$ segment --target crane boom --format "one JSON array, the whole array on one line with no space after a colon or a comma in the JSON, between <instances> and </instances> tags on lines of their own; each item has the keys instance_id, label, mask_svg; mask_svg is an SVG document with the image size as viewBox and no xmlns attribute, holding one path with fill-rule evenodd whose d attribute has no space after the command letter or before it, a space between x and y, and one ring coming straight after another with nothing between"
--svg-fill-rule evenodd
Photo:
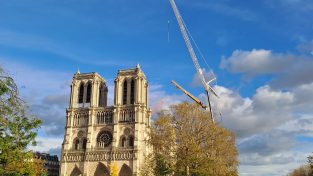
<instances>
[{"instance_id":1,"label":"crane boom","mask_svg":"<svg viewBox=\"0 0 313 176\"><path fill-rule=\"evenodd\" d=\"M186 90L173 80L172 79L172 83L179 89L193 100L198 104L204 109L206 110L207 108L207 106L201 102L201 101Z\"/></svg>"},{"instance_id":2,"label":"crane boom","mask_svg":"<svg viewBox=\"0 0 313 176\"><path fill-rule=\"evenodd\" d=\"M199 77L203 85L207 92L211 92L216 96L218 97L218 95L212 88L208 83L212 81L211 79L207 84L203 72L199 64L197 57L190 41L189 37L187 33L187 29L186 28L183 20L178 9L174 0L170 0L170 2L177 20L180 27L180 29L186 44L190 55L195 66Z\"/></svg>"}]
</instances>

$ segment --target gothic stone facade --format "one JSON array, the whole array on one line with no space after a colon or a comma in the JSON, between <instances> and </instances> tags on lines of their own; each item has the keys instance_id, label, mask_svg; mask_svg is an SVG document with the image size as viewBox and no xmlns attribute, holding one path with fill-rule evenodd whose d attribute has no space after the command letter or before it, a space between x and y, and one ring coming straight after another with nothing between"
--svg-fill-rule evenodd
<instances>
[{"instance_id":1,"label":"gothic stone facade","mask_svg":"<svg viewBox=\"0 0 313 176\"><path fill-rule=\"evenodd\" d=\"M145 75L138 64L135 69L119 70L115 80L114 97L114 106L107 106L108 89L106 80L97 73L91 73L81 74L79 71L74 75L71 87L71 94L69 107L66 112L66 127L62 149L61 165L60 172L60 176L107 176L110 172L110 165L117 165L120 176L137 176L144 161L145 155L151 152L151 148L147 144L148 132L150 124L151 112L148 106L148 82Z\"/></svg>"}]
</instances>

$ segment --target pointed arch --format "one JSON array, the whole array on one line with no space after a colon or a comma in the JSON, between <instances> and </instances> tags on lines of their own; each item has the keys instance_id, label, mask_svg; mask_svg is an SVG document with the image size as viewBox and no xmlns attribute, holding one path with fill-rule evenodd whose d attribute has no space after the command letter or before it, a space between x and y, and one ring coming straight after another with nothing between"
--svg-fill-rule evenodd
<instances>
[{"instance_id":1,"label":"pointed arch","mask_svg":"<svg viewBox=\"0 0 313 176\"><path fill-rule=\"evenodd\" d=\"M79 168L76 166L75 167L71 173L70 176L82 176L83 175Z\"/></svg>"},{"instance_id":2,"label":"pointed arch","mask_svg":"<svg viewBox=\"0 0 313 176\"><path fill-rule=\"evenodd\" d=\"M78 99L78 103L83 103L84 88L84 85L85 84L81 83L79 88Z\"/></svg>"},{"instance_id":3,"label":"pointed arch","mask_svg":"<svg viewBox=\"0 0 313 176\"><path fill-rule=\"evenodd\" d=\"M126 146L126 137L125 136L121 136L120 141L120 147L121 147L125 148Z\"/></svg>"},{"instance_id":4,"label":"pointed arch","mask_svg":"<svg viewBox=\"0 0 313 176\"><path fill-rule=\"evenodd\" d=\"M121 168L121 169L119 173L119 176L132 176L133 174L132 173L132 169L131 171L130 167L125 164L124 163L122 167Z\"/></svg>"},{"instance_id":5,"label":"pointed arch","mask_svg":"<svg viewBox=\"0 0 313 176\"><path fill-rule=\"evenodd\" d=\"M92 84L89 82L88 81L87 88L86 99L86 103L90 103L91 102L91 98Z\"/></svg>"},{"instance_id":6,"label":"pointed arch","mask_svg":"<svg viewBox=\"0 0 313 176\"><path fill-rule=\"evenodd\" d=\"M131 84L131 92L130 96L131 104L134 104L135 100L135 83L134 79L132 79Z\"/></svg>"},{"instance_id":7,"label":"pointed arch","mask_svg":"<svg viewBox=\"0 0 313 176\"><path fill-rule=\"evenodd\" d=\"M109 170L103 163L99 163L95 171L94 176L110 176L110 174Z\"/></svg>"},{"instance_id":8,"label":"pointed arch","mask_svg":"<svg viewBox=\"0 0 313 176\"><path fill-rule=\"evenodd\" d=\"M127 104L127 80L124 80L123 87L123 103L122 101L123 105L125 105Z\"/></svg>"}]
</instances>

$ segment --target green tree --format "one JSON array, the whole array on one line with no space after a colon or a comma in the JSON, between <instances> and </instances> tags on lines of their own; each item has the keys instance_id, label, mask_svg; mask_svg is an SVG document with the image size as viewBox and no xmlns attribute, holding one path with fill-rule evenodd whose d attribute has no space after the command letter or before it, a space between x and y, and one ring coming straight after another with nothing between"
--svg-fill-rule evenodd
<instances>
[{"instance_id":1,"label":"green tree","mask_svg":"<svg viewBox=\"0 0 313 176\"><path fill-rule=\"evenodd\" d=\"M27 108L24 102L20 99L18 89L13 79L8 75L0 67L0 137L0 175L35 175L36 171L33 163L31 162L33 157L33 153L31 151L27 151L27 147L29 144L36 145L35 139L37 132L38 128L40 127L41 121L28 113Z\"/></svg>"},{"instance_id":2,"label":"green tree","mask_svg":"<svg viewBox=\"0 0 313 176\"><path fill-rule=\"evenodd\" d=\"M236 146L235 137L233 133L217 124L213 124L209 113L199 108L196 104L183 103L171 107L169 111L164 111L160 113L151 130L151 135L150 143L153 148L153 154L148 158L155 163L146 167L153 167L154 175L181 175L204 176L213 176L217 175L222 176L227 176L238 175L238 152Z\"/></svg>"}]
</instances>

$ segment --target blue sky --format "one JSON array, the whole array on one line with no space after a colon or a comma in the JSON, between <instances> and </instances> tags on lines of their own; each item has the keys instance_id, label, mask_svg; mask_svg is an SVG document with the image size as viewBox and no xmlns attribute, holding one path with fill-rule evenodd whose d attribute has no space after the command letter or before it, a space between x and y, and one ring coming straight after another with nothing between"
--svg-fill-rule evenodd
<instances>
[{"instance_id":1,"label":"blue sky","mask_svg":"<svg viewBox=\"0 0 313 176\"><path fill-rule=\"evenodd\" d=\"M113 81L119 69L132 68L139 62L150 82L150 94L151 108L156 112L171 105L188 99L169 83L173 79L200 98L204 97L202 88L196 84L194 67L188 53L172 10L168 1L142 0L116 0L92 1L72 0L58 1L46 0L34 1L0 0L0 64L15 77L24 98L30 104L31 110L45 121L40 133L38 150L58 153L62 142L65 119L65 111L69 96L69 85L72 77L78 68L83 72L99 72L109 83L110 102L112 102ZM241 165L240 170L241 175L282 175L305 162L313 147L313 55L313 2L309 0L265 0L261 1L207 0L177 0L176 2L189 29L209 64L209 68L205 67L206 71L212 69L218 77L216 88L222 98L213 102L215 110L223 113L223 119L218 119L222 124L237 134ZM200 65L205 66L204 62L200 59Z\"/></svg>"}]
</instances>

